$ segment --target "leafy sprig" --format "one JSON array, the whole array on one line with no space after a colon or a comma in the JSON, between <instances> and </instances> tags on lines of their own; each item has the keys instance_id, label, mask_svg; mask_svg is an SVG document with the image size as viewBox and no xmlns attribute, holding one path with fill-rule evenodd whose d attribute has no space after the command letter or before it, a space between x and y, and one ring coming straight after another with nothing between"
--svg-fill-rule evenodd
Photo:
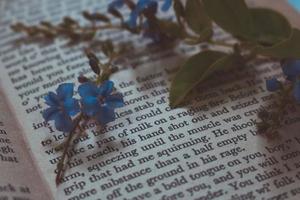
<instances>
[{"instance_id":1,"label":"leafy sprig","mask_svg":"<svg viewBox=\"0 0 300 200\"><path fill-rule=\"evenodd\" d=\"M55 37L62 36L69 38L71 42L79 41L92 40L96 36L96 32L108 29L114 29L127 30L134 34L142 34L156 42L160 43L174 41L181 41L191 45L198 45L204 43L213 45L227 47L226 51L216 51L200 52L189 58L184 63L172 82L170 93L170 103L173 108L180 105L193 88L201 82L207 79L216 71L222 70L233 67L242 62L246 63L259 56L281 59L300 57L300 46L297 45L300 39L300 31L292 27L286 18L276 11L264 8L249 8L244 0L187 0L185 4L178 0L169 1L165 0L163 6L165 11L169 8L172 2L176 20L159 19L156 15L158 7L158 1L152 0L139 0L136 2L129 0L116 0L111 2L108 7L108 12L111 16L119 19L119 24L112 24L109 16L101 13L95 13L83 12L83 17L92 24L86 27L80 26L78 22L68 17L64 18L63 22L55 26L47 22L43 22L38 26L28 26L18 23L11 27L16 31L22 31L27 33L31 36ZM213 25L214 23L235 38L235 42L228 43L216 40L213 36L214 32ZM126 7L131 11L128 19L125 19L120 9ZM104 41L101 45L105 47L108 43ZM104 25L98 25L99 22Z\"/></svg>"},{"instance_id":2,"label":"leafy sprig","mask_svg":"<svg viewBox=\"0 0 300 200\"><path fill-rule=\"evenodd\" d=\"M246 4L243 0L205 0L196 2L200 8L197 10L205 10L207 16L201 18L206 20L206 28L202 28L203 31L209 29L212 22L216 23L221 28L232 35L236 39L234 44L220 44L212 40L207 42L216 45L222 45L229 48L229 52L211 51L207 51L201 52L187 59L173 80L170 93L170 102L173 107L178 106L196 85L208 78L216 71L223 70L233 67L252 60L259 56L266 56L277 59L296 58L300 58L300 46L296 44L299 41L300 33L298 29L293 29L289 23L282 15L275 11L263 8L248 8ZM189 8L187 3L185 9ZM197 23L200 28L199 22Z\"/></svg>"},{"instance_id":3,"label":"leafy sprig","mask_svg":"<svg viewBox=\"0 0 300 200\"><path fill-rule=\"evenodd\" d=\"M59 85L55 93L50 91L45 97L46 103L49 107L44 110L43 115L45 121L54 121L56 129L63 132L68 132L67 140L63 144L63 154L57 165L57 172L56 183L59 184L63 177L69 158L67 157L69 150L73 148L73 140L84 135L84 132L81 126L84 123L86 123L90 120L95 120L102 126L112 121L114 121L115 117L114 109L121 107L124 105L122 94L115 91L113 82L108 80L110 74L115 67L111 67L110 62L103 64L100 62L94 53L87 51L86 54L89 60L89 64L92 70L96 75L96 79L93 80L84 76L78 77L78 81L82 84L78 87L78 92L81 98L80 100L73 97L74 85L73 83L64 83Z\"/></svg>"},{"instance_id":4,"label":"leafy sprig","mask_svg":"<svg viewBox=\"0 0 300 200\"><path fill-rule=\"evenodd\" d=\"M73 18L65 17L61 23L55 25L49 22L45 21L33 26L17 23L11 26L14 31L26 33L30 37L52 40L58 37L68 38L70 44L81 42L88 44L87 49L92 47L99 46L103 54L108 58L108 62L102 63L89 49L86 53L91 69L97 75L95 80L82 76L77 78L81 84L79 92L82 98L80 102L72 97L74 87L70 85L62 85L57 90L57 94L51 93L45 98L53 112L60 113L52 116L44 114L46 120L54 120L58 130L70 132L65 147L62 158L58 165L57 184L63 175L68 150L73 147L71 142L75 135L80 136L82 120L87 120L94 118L104 124L114 119L111 111L115 108L121 106L121 96L114 93L112 83L107 81L111 73L115 71L113 61L121 55L111 40L96 41L98 34L106 30L112 30L128 31L133 34L151 38L155 44L166 44L180 42L190 45L198 45L207 44L220 47L225 50L214 50L206 49L188 58L177 72L171 84L170 95L170 103L173 108L183 104L185 99L198 84L208 79L213 74L218 71L230 70L236 66L247 65L247 62L259 57L266 57L278 60L295 59L300 59L300 30L292 27L286 18L276 11L264 8L249 8L244 0L188 0L184 2L180 0L135 0L114 0L108 5L107 14L97 12L91 13L87 11L82 12L82 16L89 24L82 25ZM272 132L277 129L277 122L281 120L281 116L286 104L282 103L279 110L274 115L264 112L260 114L262 121L258 126L262 130ZM234 40L229 42L217 40L214 36L215 24L224 31L231 35ZM159 18L157 14L159 9L165 13L172 5L174 12L174 19ZM288 97L295 86L293 84L288 87L282 86L281 96ZM281 84L276 80L272 80L268 85L269 89ZM130 11L128 18L123 15L122 8ZM107 110L100 108L105 104L112 108ZM285 102L287 98L282 98L281 102ZM70 89L61 90L66 87Z\"/></svg>"}]
</instances>

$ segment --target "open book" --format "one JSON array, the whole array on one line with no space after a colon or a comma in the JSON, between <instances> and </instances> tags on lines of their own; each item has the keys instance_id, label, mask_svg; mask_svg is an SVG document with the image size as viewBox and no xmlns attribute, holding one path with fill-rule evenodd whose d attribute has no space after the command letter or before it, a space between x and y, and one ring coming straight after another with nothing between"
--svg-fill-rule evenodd
<instances>
[{"instance_id":1,"label":"open book","mask_svg":"<svg viewBox=\"0 0 300 200\"><path fill-rule=\"evenodd\" d=\"M256 134L257 114L261 106L270 109L276 105L275 95L266 91L264 85L267 78L281 75L280 65L260 60L246 68L242 68L229 74L217 74L215 79L200 85L186 108L169 109L168 96L170 81L180 62L186 55L195 53L195 47L181 46L174 51L171 50L157 53L155 49L143 52L133 52L132 62L140 62L137 68L122 69L111 77L116 87L124 95L126 106L117 110L117 120L100 129L92 121L84 128L88 135L75 141L77 147L68 155L72 156L62 184L56 187L54 170L62 152L56 152L55 147L61 143L67 135L53 131L53 124L44 122L41 113L45 105L43 97L48 91L53 90L62 82L74 82L79 74L86 74L87 61L79 47L66 47L66 41L60 39L51 44L44 44L25 41L20 44L15 42L24 36L12 32L9 27L13 22L20 21L30 24L34 24L46 19L58 23L62 17L67 15L77 18L82 10L106 10L105 1L81 0L50 0L5 0L0 2L0 64L1 68L0 125L0 200L19 199L47 200L52 199L143 200L147 199L162 200L194 199L199 200L227 199L238 200L262 199L266 200L300 199L300 153L299 116L296 107L286 117L285 126L280 131L282 136L282 140L270 141ZM130 37L128 33L109 32L102 37L113 37L115 42L125 39L139 40L135 47L143 46L144 41L139 38ZM296 24L297 14L282 1L276 1L272 6L284 9ZM219 39L230 39L226 35L218 34ZM255 1L248 2L255 7Z\"/></svg>"}]
</instances>

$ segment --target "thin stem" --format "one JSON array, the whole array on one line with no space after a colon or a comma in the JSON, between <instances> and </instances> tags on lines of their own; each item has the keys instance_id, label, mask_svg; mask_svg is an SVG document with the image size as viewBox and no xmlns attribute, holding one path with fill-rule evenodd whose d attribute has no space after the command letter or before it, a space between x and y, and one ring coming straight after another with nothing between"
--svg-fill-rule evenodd
<instances>
[{"instance_id":1,"label":"thin stem","mask_svg":"<svg viewBox=\"0 0 300 200\"><path fill-rule=\"evenodd\" d=\"M77 116L74 120L74 121L75 126L74 127L70 132L68 136L68 138L65 144L65 148L64 149L63 154L60 161L58 162L57 167L58 173L57 171L56 181L56 185L58 185L60 184L62 179L64 175L64 166L68 151L72 141L73 136L76 134L76 129L79 128L79 123L81 120L83 116L82 112L81 114Z\"/></svg>"},{"instance_id":2,"label":"thin stem","mask_svg":"<svg viewBox=\"0 0 300 200\"><path fill-rule=\"evenodd\" d=\"M81 27L78 29L81 31L92 31L96 30L111 29L122 29L122 27L123 26L119 25L107 24L109 25L95 26L89 27L91 26Z\"/></svg>"},{"instance_id":3,"label":"thin stem","mask_svg":"<svg viewBox=\"0 0 300 200\"><path fill-rule=\"evenodd\" d=\"M213 41L212 40L208 41L209 44L221 46L232 48L234 47L234 44L229 44L222 41Z\"/></svg>"}]
</instances>

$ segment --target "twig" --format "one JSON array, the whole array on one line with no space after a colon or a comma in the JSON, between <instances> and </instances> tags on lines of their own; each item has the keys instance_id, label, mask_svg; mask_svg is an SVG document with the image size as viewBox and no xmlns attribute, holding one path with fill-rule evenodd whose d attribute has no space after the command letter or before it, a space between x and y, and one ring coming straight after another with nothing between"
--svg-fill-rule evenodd
<instances>
[{"instance_id":1,"label":"twig","mask_svg":"<svg viewBox=\"0 0 300 200\"><path fill-rule=\"evenodd\" d=\"M73 136L76 134L76 129L80 127L79 123L81 120L83 116L82 112L81 114L77 116L74 120L74 124L75 124L74 128L70 131L68 138L65 144L65 148L64 149L63 154L60 161L58 162L57 167L58 173L57 171L56 181L56 185L58 185L60 184L62 179L64 175L65 159L66 161L68 151L72 141Z\"/></svg>"}]
</instances>

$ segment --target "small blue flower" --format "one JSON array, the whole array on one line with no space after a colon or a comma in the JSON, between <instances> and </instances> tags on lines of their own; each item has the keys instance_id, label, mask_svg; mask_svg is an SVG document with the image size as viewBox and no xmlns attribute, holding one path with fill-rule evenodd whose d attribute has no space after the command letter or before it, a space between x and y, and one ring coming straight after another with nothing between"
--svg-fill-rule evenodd
<instances>
[{"instance_id":1,"label":"small blue flower","mask_svg":"<svg viewBox=\"0 0 300 200\"><path fill-rule=\"evenodd\" d=\"M281 84L280 83L276 78L271 78L273 79L266 80L266 87L268 91L273 92L274 92L280 89Z\"/></svg>"},{"instance_id":2,"label":"small blue flower","mask_svg":"<svg viewBox=\"0 0 300 200\"><path fill-rule=\"evenodd\" d=\"M300 81L296 81L296 83L294 85L293 94L297 102L300 103Z\"/></svg>"},{"instance_id":3,"label":"small blue flower","mask_svg":"<svg viewBox=\"0 0 300 200\"><path fill-rule=\"evenodd\" d=\"M113 10L120 9L124 4L124 0L114 0L113 2L109 3L108 8L108 10Z\"/></svg>"},{"instance_id":4,"label":"small blue flower","mask_svg":"<svg viewBox=\"0 0 300 200\"><path fill-rule=\"evenodd\" d=\"M287 77L287 79L291 81L295 81L300 74L300 60L289 60L284 63L282 68L283 72Z\"/></svg>"},{"instance_id":5,"label":"small blue flower","mask_svg":"<svg viewBox=\"0 0 300 200\"><path fill-rule=\"evenodd\" d=\"M80 85L78 89L79 93L82 98L81 102L82 104L82 112L89 116L95 117L98 122L103 125L110 122L115 120L115 116L114 109L124 106L123 96L119 93L113 93L113 81L105 81L102 85L98 87L98 86L90 82Z\"/></svg>"},{"instance_id":6,"label":"small blue flower","mask_svg":"<svg viewBox=\"0 0 300 200\"><path fill-rule=\"evenodd\" d=\"M296 60L292 59L294 60L288 60L284 62L282 67L283 73L287 76L287 80L291 81L293 84L293 95L296 100L296 101L300 103L300 66L300 60Z\"/></svg>"},{"instance_id":7,"label":"small blue flower","mask_svg":"<svg viewBox=\"0 0 300 200\"><path fill-rule=\"evenodd\" d=\"M131 12L129 15L129 18L126 23L129 27L129 28L133 29L136 28L137 24L137 20L140 15L144 12L147 11L147 13L151 15L155 15L157 13L158 1L159 0L138 0L138 1L135 7ZM108 10L118 9L122 8L125 3L124 0L115 0L108 5ZM161 10L164 12L168 11L172 4L172 0L164 0Z\"/></svg>"},{"instance_id":8,"label":"small blue flower","mask_svg":"<svg viewBox=\"0 0 300 200\"><path fill-rule=\"evenodd\" d=\"M136 28L137 24L137 20L138 18L141 14L143 12L146 10L152 15L155 15L157 11L157 7L158 3L154 0L139 0L135 8L130 14L130 16L128 22L127 22L130 28Z\"/></svg>"},{"instance_id":9,"label":"small blue flower","mask_svg":"<svg viewBox=\"0 0 300 200\"><path fill-rule=\"evenodd\" d=\"M163 6L162 5L161 10L165 12L169 10L172 4L172 0L165 0Z\"/></svg>"},{"instance_id":10,"label":"small blue flower","mask_svg":"<svg viewBox=\"0 0 300 200\"><path fill-rule=\"evenodd\" d=\"M45 103L50 106L50 107L45 110L42 114L45 121L49 121L54 120L55 122L55 126L58 131L69 132L70 132L73 127L73 122L71 116L73 116L77 114L80 110L79 101L73 98L73 91L74 85L71 83L66 83L59 85L59 86L56 91L57 95L53 92L49 92L47 96L45 96Z\"/></svg>"}]
</instances>

